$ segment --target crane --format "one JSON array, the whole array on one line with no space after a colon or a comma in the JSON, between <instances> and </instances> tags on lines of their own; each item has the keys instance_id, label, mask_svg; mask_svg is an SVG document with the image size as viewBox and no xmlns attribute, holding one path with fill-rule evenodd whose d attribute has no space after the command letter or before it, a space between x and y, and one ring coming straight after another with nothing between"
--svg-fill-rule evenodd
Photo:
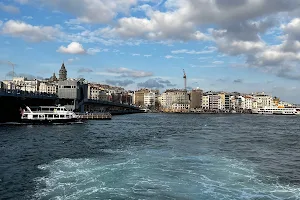
<instances>
[{"instance_id":1,"label":"crane","mask_svg":"<svg viewBox=\"0 0 300 200\"><path fill-rule=\"evenodd\" d=\"M12 77L13 79L15 74L14 71L15 64L9 61L8 62L12 67L13 72Z\"/></svg>"},{"instance_id":2,"label":"crane","mask_svg":"<svg viewBox=\"0 0 300 200\"><path fill-rule=\"evenodd\" d=\"M184 90L186 90L186 74L184 69L183 68L183 73L184 73L183 77L184 81Z\"/></svg>"}]
</instances>

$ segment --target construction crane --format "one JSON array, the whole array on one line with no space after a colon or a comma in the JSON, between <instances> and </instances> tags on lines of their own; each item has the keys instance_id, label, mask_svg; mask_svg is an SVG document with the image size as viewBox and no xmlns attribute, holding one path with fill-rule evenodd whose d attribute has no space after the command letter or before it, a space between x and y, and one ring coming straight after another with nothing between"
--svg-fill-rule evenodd
<instances>
[{"instance_id":1,"label":"construction crane","mask_svg":"<svg viewBox=\"0 0 300 200\"><path fill-rule=\"evenodd\" d=\"M15 64L9 61L8 62L12 67L13 72L12 77L13 79L15 74L14 71Z\"/></svg>"},{"instance_id":2,"label":"construction crane","mask_svg":"<svg viewBox=\"0 0 300 200\"><path fill-rule=\"evenodd\" d=\"M184 90L186 90L186 74L184 69L183 68L183 73L184 73L183 77L184 81Z\"/></svg>"}]
</instances>

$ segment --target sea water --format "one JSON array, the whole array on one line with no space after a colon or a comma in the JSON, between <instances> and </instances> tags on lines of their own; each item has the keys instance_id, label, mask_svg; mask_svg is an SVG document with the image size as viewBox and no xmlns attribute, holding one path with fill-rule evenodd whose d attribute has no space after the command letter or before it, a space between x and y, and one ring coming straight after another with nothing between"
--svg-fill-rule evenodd
<instances>
[{"instance_id":1,"label":"sea water","mask_svg":"<svg viewBox=\"0 0 300 200\"><path fill-rule=\"evenodd\" d=\"M145 199L247 199L251 200L284 199L300 199L300 136L299 117L295 116L222 115L178 114L134 114L114 117L112 121L91 121L84 124L51 126L1 126L0 152L2 156L0 163L0 198L17 199Z\"/></svg>"}]
</instances>

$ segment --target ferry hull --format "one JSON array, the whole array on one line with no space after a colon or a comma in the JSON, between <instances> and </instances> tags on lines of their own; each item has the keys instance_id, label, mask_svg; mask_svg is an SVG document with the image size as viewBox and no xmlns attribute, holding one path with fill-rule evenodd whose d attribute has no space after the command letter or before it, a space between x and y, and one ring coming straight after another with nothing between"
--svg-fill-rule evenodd
<instances>
[{"instance_id":1,"label":"ferry hull","mask_svg":"<svg viewBox=\"0 0 300 200\"><path fill-rule=\"evenodd\" d=\"M37 119L38 120L26 119L21 119L21 123L32 124L63 124L76 122L80 122L81 120L76 118L73 118L69 119L52 119L54 120L48 119L39 120Z\"/></svg>"}]
</instances>

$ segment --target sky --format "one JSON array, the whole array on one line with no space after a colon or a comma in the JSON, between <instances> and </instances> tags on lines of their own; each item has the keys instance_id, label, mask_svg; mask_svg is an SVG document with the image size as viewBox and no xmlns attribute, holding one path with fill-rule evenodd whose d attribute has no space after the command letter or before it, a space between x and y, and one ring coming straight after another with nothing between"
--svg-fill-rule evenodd
<instances>
[{"instance_id":1,"label":"sky","mask_svg":"<svg viewBox=\"0 0 300 200\"><path fill-rule=\"evenodd\" d=\"M63 61L68 71L68 77L77 78L82 77L91 82L121 86L126 89L135 90L144 87L163 90L170 88L184 88L183 71L185 69L188 89L199 87L205 91L221 91L250 93L255 92L264 92L294 103L300 103L300 4L299 0L139 0L0 0L0 80L11 79L12 69L10 62L15 64L14 70L17 76L48 78L55 72L57 75Z\"/></svg>"}]
</instances>

